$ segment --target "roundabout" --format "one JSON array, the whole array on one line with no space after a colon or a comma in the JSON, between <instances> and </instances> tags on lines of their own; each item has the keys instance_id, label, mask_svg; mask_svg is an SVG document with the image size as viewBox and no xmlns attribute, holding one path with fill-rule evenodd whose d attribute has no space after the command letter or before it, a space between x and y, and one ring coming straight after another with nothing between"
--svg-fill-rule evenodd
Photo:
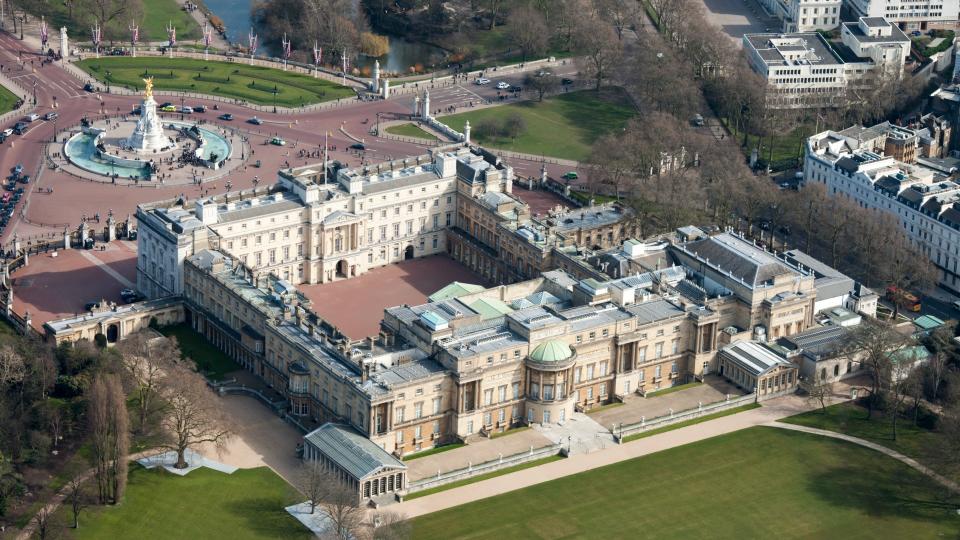
<instances>
[{"instance_id":1,"label":"roundabout","mask_svg":"<svg viewBox=\"0 0 960 540\"><path fill-rule=\"evenodd\" d=\"M152 78L148 78L143 99L135 117L109 118L93 122L83 117L78 130L64 141L62 155L70 166L69 172L88 179L115 183L125 181L157 181L161 183L182 184L199 183L219 177L240 165L249 152L244 151L244 139L216 126L183 120L165 120L160 117L152 91ZM242 158L235 158L238 149Z\"/></svg>"}]
</instances>

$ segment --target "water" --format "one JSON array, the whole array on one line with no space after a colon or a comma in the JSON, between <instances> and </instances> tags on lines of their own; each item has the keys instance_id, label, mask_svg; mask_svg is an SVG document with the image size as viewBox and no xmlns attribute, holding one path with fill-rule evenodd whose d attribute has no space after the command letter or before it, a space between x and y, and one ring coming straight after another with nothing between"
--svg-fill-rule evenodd
<instances>
[{"instance_id":1,"label":"water","mask_svg":"<svg viewBox=\"0 0 960 540\"><path fill-rule=\"evenodd\" d=\"M390 36L390 50L388 54L378 58L374 58L362 56L356 59L355 66L359 68L372 67L375 60L379 60L383 71L407 73L410 66L419 64L428 69L433 65L440 64L446 55L444 50L427 44L408 41ZM253 23L251 19L251 9L257 0L204 0L204 4L217 16L221 18L226 26L227 39L232 43L246 47L248 43L248 34ZM279 52L261 43L257 50L260 55L276 56Z\"/></svg>"}]
</instances>

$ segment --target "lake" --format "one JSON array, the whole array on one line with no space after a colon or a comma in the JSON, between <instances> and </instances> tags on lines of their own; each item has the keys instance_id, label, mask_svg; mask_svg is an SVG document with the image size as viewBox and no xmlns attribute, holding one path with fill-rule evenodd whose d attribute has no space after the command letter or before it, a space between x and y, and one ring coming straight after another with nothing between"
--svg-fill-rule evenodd
<instances>
[{"instance_id":1,"label":"lake","mask_svg":"<svg viewBox=\"0 0 960 540\"><path fill-rule=\"evenodd\" d=\"M446 55L444 50L424 43L412 42L390 36L390 50L388 54L378 58L360 57L354 62L357 68L372 67L375 61L379 59L382 71L406 73L410 66L419 64L428 69L434 64L441 64ZM248 45L248 34L252 25L251 10L256 0L204 0L204 4L216 15L221 18L226 26L227 39L232 43L244 46ZM277 56L279 52L261 43L258 49L258 54Z\"/></svg>"}]
</instances>

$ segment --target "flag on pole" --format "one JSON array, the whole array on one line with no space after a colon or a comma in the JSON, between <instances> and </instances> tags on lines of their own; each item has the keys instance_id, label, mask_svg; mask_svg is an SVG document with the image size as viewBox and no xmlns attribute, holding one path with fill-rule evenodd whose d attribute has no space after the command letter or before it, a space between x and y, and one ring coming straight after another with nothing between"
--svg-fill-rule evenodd
<instances>
[{"instance_id":1,"label":"flag on pole","mask_svg":"<svg viewBox=\"0 0 960 540\"><path fill-rule=\"evenodd\" d=\"M249 51L251 56L255 55L257 48L258 36L253 33L252 27L248 35L248 45Z\"/></svg>"},{"instance_id":2,"label":"flag on pole","mask_svg":"<svg viewBox=\"0 0 960 540\"><path fill-rule=\"evenodd\" d=\"M322 47L318 47L316 41L313 50L313 54L314 62L316 66L320 66L322 59Z\"/></svg>"},{"instance_id":3,"label":"flag on pole","mask_svg":"<svg viewBox=\"0 0 960 540\"><path fill-rule=\"evenodd\" d=\"M291 53L291 42L287 38L285 32L282 39L283 56L284 60L289 60Z\"/></svg>"},{"instance_id":4,"label":"flag on pole","mask_svg":"<svg viewBox=\"0 0 960 540\"><path fill-rule=\"evenodd\" d=\"M48 39L48 28L44 18L42 18L40 29L40 38L43 46L45 49Z\"/></svg>"},{"instance_id":5,"label":"flag on pole","mask_svg":"<svg viewBox=\"0 0 960 540\"><path fill-rule=\"evenodd\" d=\"M169 46L173 48L176 44L176 28L170 22L167 28L169 40Z\"/></svg>"},{"instance_id":6,"label":"flag on pole","mask_svg":"<svg viewBox=\"0 0 960 540\"><path fill-rule=\"evenodd\" d=\"M205 20L203 30L203 35L204 43L205 47L209 48L212 40L212 31L209 25Z\"/></svg>"}]
</instances>

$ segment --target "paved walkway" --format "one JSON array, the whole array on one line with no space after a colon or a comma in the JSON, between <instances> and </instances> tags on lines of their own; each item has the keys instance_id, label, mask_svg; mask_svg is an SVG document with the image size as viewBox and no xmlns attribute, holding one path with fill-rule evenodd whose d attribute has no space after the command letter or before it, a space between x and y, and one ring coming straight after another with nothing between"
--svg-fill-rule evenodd
<instances>
[{"instance_id":1,"label":"paved walkway","mask_svg":"<svg viewBox=\"0 0 960 540\"><path fill-rule=\"evenodd\" d=\"M85 250L81 250L80 253L86 259L102 270L125 287L132 288L136 288L135 284L114 270L109 266L91 253Z\"/></svg>"},{"instance_id":2,"label":"paved walkway","mask_svg":"<svg viewBox=\"0 0 960 540\"><path fill-rule=\"evenodd\" d=\"M776 421L769 424L769 426L823 436L842 440L866 447L882 453L907 465L939 483L945 487L956 493L960 493L960 484L944 477L913 459L889 448L864 439L832 431L798 425L783 423Z\"/></svg>"},{"instance_id":3,"label":"paved walkway","mask_svg":"<svg viewBox=\"0 0 960 540\"><path fill-rule=\"evenodd\" d=\"M574 455L568 458L543 465L394 505L389 506L384 509L410 518L423 515L563 477L695 442L755 426L766 425L782 418L809 410L813 407L802 397L790 395L763 402L763 407L674 430L610 448L603 451ZM847 397L839 397L836 402L845 401Z\"/></svg>"},{"instance_id":4,"label":"paved walkway","mask_svg":"<svg viewBox=\"0 0 960 540\"><path fill-rule=\"evenodd\" d=\"M566 444L571 454L589 453L595 451L602 450L616 445L612 435L609 430L589 416L578 412L573 414L569 420L561 424L537 424L532 427L554 443Z\"/></svg>"}]
</instances>

